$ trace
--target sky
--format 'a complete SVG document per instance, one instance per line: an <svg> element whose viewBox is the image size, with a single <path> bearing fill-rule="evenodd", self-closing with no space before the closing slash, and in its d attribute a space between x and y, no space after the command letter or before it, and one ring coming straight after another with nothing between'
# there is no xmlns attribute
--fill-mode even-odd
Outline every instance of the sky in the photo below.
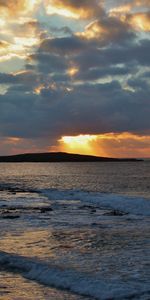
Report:
<svg viewBox="0 0 150 300"><path fill-rule="evenodd" d="M117 157L150 157L150 23L150 0L144 0L0 0L0 155L34 152L63 151L74 153L90 154L102 156Z"/></svg>

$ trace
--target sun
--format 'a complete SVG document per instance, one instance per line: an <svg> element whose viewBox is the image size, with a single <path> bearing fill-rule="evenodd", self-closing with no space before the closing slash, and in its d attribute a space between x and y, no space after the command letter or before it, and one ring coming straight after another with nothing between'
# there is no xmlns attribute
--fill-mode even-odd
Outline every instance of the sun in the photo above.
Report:
<svg viewBox="0 0 150 300"><path fill-rule="evenodd" d="M96 141L97 137L96 135L91 135L85 134L87 135L69 136L63 136L59 141L64 151L73 152L71 153L88 154L93 154L93 149L92 142Z"/></svg>

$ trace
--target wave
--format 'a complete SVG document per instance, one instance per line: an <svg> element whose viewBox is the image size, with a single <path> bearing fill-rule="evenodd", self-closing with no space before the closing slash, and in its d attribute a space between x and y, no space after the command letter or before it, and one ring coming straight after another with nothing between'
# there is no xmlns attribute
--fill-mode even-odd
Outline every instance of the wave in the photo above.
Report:
<svg viewBox="0 0 150 300"><path fill-rule="evenodd" d="M141 295L147 294L149 296L150 292L146 286L142 285L142 288L136 284L123 283L115 280L110 282L110 279L108 282L95 278L88 276L84 273L80 273L72 269L66 269L57 267L32 259L25 257L4 252L0 252L0 270L21 274L25 278L36 281L44 285L70 291L72 293L84 296L92 297L92 299L102 300L107 299L128 299L131 297L137 297L136 300Z"/></svg>
<svg viewBox="0 0 150 300"><path fill-rule="evenodd" d="M47 189L43 190L38 191L43 194L45 196L50 200L56 200L54 201L61 200L66 200L71 201L69 200L79 201L95 205L101 208L109 208L111 209L123 211L123 212L132 214L137 215L150 216L150 201L147 199L136 197L130 197L122 195L111 194L103 193L99 193L89 192L78 190L66 190L50 189Z"/></svg>

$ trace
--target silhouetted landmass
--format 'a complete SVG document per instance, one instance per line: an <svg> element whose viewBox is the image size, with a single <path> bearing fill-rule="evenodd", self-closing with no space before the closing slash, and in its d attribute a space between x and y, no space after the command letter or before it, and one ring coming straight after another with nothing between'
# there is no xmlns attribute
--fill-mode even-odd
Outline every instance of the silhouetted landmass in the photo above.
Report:
<svg viewBox="0 0 150 300"><path fill-rule="evenodd" d="M85 155L75 154L60 152L52 152L50 153L32 153L15 155L7 156L0 156L0 163L5 162L108 162L126 161L142 161L139 159L128 159L130 158L124 159L111 158L105 157L101 157L89 155Z"/></svg>

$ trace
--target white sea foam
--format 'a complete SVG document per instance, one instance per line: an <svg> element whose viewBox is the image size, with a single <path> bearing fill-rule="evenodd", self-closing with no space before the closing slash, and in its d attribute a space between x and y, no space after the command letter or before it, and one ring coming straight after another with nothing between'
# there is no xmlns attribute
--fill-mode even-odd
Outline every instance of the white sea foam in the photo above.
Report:
<svg viewBox="0 0 150 300"><path fill-rule="evenodd" d="M120 210L124 212L136 215L150 216L150 201L147 199L135 197L130 197L122 195L111 194L103 193L99 193L89 192L77 190L64 190L50 189L46 189L41 191L41 193L48 197L49 200L77 200L85 203L89 203L104 208L109 208L117 210Z"/></svg>
<svg viewBox="0 0 150 300"><path fill-rule="evenodd" d="M92 299L101 299L99 300L108 299L125 299L133 295L136 297L136 295L141 296L139 295L149 294L148 288L145 284L140 285L135 282L131 282L123 283L115 280L115 279L108 282L102 280L102 279L90 277L83 273L80 273L72 269L67 269L56 267L31 259L17 255L13 255L5 252L0 252L0 265L3 270L11 272L16 272L29 279L34 280L42 284L52 287L68 290L73 293L86 296L92 297Z"/></svg>

